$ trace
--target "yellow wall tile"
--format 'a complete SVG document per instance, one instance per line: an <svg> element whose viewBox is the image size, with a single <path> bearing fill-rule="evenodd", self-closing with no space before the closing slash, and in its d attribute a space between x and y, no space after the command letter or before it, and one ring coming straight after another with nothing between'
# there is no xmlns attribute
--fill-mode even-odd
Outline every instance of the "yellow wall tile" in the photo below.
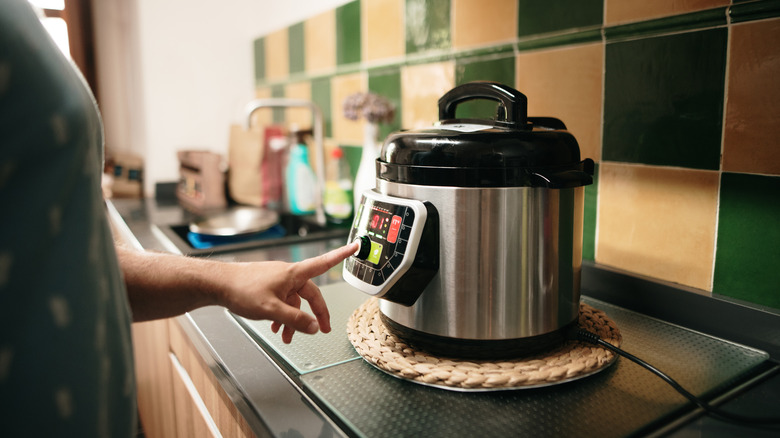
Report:
<svg viewBox="0 0 780 438"><path fill-rule="evenodd" d="M269 109L262 109L254 112L252 119L252 126L264 127L273 124L273 112ZM255 89L255 98L260 99L266 99L272 97L272 91L270 87L260 87Z"/></svg>
<svg viewBox="0 0 780 438"><path fill-rule="evenodd" d="M363 33L362 56L363 61L373 61L382 59L402 57L405 53L404 12L404 0L361 0L361 16Z"/></svg>
<svg viewBox="0 0 780 438"><path fill-rule="evenodd" d="M305 69L308 73L327 71L335 68L336 64L336 29L335 10L331 10L304 21Z"/></svg>
<svg viewBox="0 0 780 438"><path fill-rule="evenodd" d="M290 127L294 124L298 126L301 129L308 129L312 127L312 114L310 109L306 108L294 108L285 110L285 119ZM311 83L307 81L305 82L299 82L286 85L284 91L285 97L294 99L311 100Z"/></svg>
<svg viewBox="0 0 780 438"><path fill-rule="evenodd" d="M271 80L276 80L285 78L289 73L289 46L288 29L285 28L267 35L265 42L265 51L266 57L265 61L266 71L266 79Z"/></svg>
<svg viewBox="0 0 780 438"><path fill-rule="evenodd" d="M516 0L494 0L488 3L482 0L453 0L452 6L453 28L452 43L454 48L461 48L515 40L517 36L517 28L518 6Z"/></svg>
<svg viewBox="0 0 780 438"><path fill-rule="evenodd" d="M767 20L734 25L730 33L730 43L724 140L723 171L780 175L780 149L777 142L780 137L780 47L777 43L780 39L780 19Z"/></svg>
<svg viewBox="0 0 780 438"><path fill-rule="evenodd" d="M730 0L654 0L650 1L646 0L605 0L605 25L611 25L657 18L709 9L728 5Z"/></svg>
<svg viewBox="0 0 780 438"><path fill-rule="evenodd" d="M718 172L687 169L667 168L609 163L602 163L600 167L598 221L596 261L610 266L708 291L712 291L712 281L719 180Z"/></svg>
<svg viewBox="0 0 780 438"><path fill-rule="evenodd" d="M313 128L313 120L311 108L292 108L285 110L285 116L286 126L291 130L297 127L298 129L305 130ZM286 98L306 100L311 101L311 83L307 81L303 82L299 82L286 85L284 92ZM309 152L309 162L313 170L317 173L319 149L314 144L312 136L307 141Z"/></svg>
<svg viewBox="0 0 780 438"><path fill-rule="evenodd" d="M413 129L429 127L438 120L438 99L455 86L455 67L454 62L446 62L402 67L401 73L401 84L402 94L401 98L402 116L402 129Z"/></svg>
<svg viewBox="0 0 780 438"><path fill-rule="evenodd" d="M257 87L255 90L255 98L261 99L265 98L269 98L272 97L272 91L271 87Z"/></svg>
<svg viewBox="0 0 780 438"><path fill-rule="evenodd" d="M336 76L331 79L331 101L332 123L333 138L340 144L353 145L363 145L363 125L364 121L361 119L356 121L350 120L344 117L343 104L344 100L349 96L355 93L362 92L367 92L368 89L366 73L356 73L346 75Z"/></svg>
<svg viewBox="0 0 780 438"><path fill-rule="evenodd" d="M603 45L599 43L559 49L545 50L522 53L517 56L516 69L516 88L526 95L529 101L528 114L532 116L549 116L561 119L580 144L581 157L599 161L601 156L603 76Z"/></svg>

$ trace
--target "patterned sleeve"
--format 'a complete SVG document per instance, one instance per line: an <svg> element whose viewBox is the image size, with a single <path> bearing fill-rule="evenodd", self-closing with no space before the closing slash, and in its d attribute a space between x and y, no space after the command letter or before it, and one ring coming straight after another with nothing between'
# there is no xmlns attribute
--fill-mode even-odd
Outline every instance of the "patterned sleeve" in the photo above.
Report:
<svg viewBox="0 0 780 438"><path fill-rule="evenodd" d="M53 43L26 0L3 0L0 4L0 214L0 406L4 416L3 435L25 436L32 432L38 436L132 436L135 423L135 403L129 308L106 217L100 186L102 167L102 125L91 93L75 67Z"/></svg>

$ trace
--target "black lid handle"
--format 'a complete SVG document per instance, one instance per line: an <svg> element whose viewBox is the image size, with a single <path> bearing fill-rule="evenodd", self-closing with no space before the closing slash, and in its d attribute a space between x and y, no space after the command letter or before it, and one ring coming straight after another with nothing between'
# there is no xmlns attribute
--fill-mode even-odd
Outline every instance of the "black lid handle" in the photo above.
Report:
<svg viewBox="0 0 780 438"><path fill-rule="evenodd" d="M527 124L527 97L520 92L500 83L485 81L474 81L457 86L442 96L438 101L440 121L455 119L456 107L463 102L475 99L488 99L498 101L499 105L498 124L524 129Z"/></svg>

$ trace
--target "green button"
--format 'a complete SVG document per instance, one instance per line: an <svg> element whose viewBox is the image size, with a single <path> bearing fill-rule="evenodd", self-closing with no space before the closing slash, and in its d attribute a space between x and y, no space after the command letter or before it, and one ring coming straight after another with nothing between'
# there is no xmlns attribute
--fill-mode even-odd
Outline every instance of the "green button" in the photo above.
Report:
<svg viewBox="0 0 780 438"><path fill-rule="evenodd" d="M371 249L369 254L367 260L368 261L376 265L379 265L380 257L382 253L383 245L375 242L371 240Z"/></svg>

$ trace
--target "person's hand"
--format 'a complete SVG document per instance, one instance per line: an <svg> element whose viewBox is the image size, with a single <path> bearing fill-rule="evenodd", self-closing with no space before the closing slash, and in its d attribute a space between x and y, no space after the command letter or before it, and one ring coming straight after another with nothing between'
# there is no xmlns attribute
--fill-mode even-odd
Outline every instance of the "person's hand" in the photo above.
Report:
<svg viewBox="0 0 780 438"><path fill-rule="evenodd" d="M320 330L326 334L331 330L329 313L321 292L310 279L326 272L354 253L358 247L357 243L352 243L322 255L295 263L275 262L231 263L225 264L224 280L226 288L223 292L224 306L234 313L252 319L267 319L272 321L272 329L276 334L283 325L282 336L283 342L290 343L296 331L313 334ZM300 309L302 299L306 299L314 315L310 315Z"/></svg>

